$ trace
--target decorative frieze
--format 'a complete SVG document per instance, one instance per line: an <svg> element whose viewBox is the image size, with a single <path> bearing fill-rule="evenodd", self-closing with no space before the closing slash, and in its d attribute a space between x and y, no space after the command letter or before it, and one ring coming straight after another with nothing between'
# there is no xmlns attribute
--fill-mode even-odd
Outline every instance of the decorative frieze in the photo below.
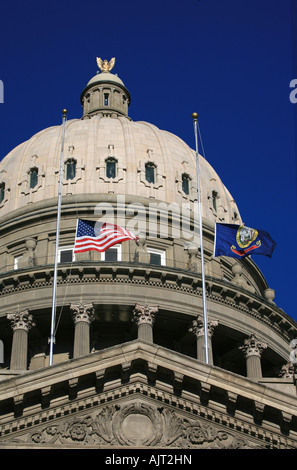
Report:
<svg viewBox="0 0 297 470"><path fill-rule="evenodd" d="M160 447L185 449L190 448L232 449L251 448L256 447L256 443L251 441L247 437L243 437L237 432L227 430L225 427L196 418L191 418L167 407L155 405L144 400L137 399L120 402L116 404L107 404L92 412L67 416L61 421L36 427L14 438L14 444L35 447L46 445L55 448L61 448L66 445L85 448L89 446L106 447L110 446L123 447ZM4 435L2 443L6 440Z"/></svg>

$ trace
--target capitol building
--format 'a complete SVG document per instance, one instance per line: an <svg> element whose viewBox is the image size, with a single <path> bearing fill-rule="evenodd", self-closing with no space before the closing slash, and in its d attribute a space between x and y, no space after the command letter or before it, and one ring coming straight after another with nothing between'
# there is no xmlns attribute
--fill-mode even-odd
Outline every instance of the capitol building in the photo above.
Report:
<svg viewBox="0 0 297 470"><path fill-rule="evenodd" d="M114 71L114 61L97 60L99 72L87 82L80 96L83 114L76 119L65 119L64 124L46 128L12 150L0 163L0 448L51 449L117 449L121 448L180 449L297 449L297 408L294 341L297 337L297 323L275 303L275 293L252 258L214 257L215 223L242 224L240 209L214 168L199 154L199 169L201 204L197 203L198 190L196 152L177 136L143 120L135 122L129 117L130 91ZM91 221L104 220L132 230L139 238L114 245L105 252L91 251L76 253L74 249L78 219ZM53 356L50 364L50 337L55 284L56 292ZM59 242L56 250L59 181L61 189ZM201 207L203 247L201 251L198 211ZM201 253L205 274L205 291L203 285ZM206 326L203 305L204 294L207 310ZM62 178L58 180L62 154Z"/></svg>

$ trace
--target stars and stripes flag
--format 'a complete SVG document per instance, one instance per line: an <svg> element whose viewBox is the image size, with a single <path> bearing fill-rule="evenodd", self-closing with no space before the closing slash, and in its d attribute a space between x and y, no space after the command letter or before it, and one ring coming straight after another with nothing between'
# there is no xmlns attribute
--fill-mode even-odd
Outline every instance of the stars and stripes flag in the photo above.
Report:
<svg viewBox="0 0 297 470"><path fill-rule="evenodd" d="M137 241L138 237L128 230L122 227L109 223L102 223L94 221L83 220L79 219L77 223L76 235L75 240L74 253L86 252L92 250L103 252L114 245L131 239Z"/></svg>

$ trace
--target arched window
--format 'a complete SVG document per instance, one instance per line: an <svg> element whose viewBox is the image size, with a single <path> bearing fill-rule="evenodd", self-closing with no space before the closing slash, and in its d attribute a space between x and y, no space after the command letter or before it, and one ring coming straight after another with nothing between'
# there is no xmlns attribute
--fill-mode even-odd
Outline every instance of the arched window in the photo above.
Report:
<svg viewBox="0 0 297 470"><path fill-rule="evenodd" d="M182 188L183 192L187 195L189 195L190 189L190 179L189 175L188 175L184 173L182 176Z"/></svg>
<svg viewBox="0 0 297 470"><path fill-rule="evenodd" d="M117 175L117 161L116 159L111 157L112 158L109 158L105 161L106 165L106 177L109 178L115 178Z"/></svg>
<svg viewBox="0 0 297 470"><path fill-rule="evenodd" d="M29 185L30 189L32 189L37 185L38 181L38 169L35 167L29 171Z"/></svg>
<svg viewBox="0 0 297 470"><path fill-rule="evenodd" d="M71 180L75 178L76 174L76 161L73 159L68 159L65 164L66 180Z"/></svg>
<svg viewBox="0 0 297 470"><path fill-rule="evenodd" d="M0 184L0 202L1 204L4 200L5 196L5 183L3 182L1 183Z"/></svg>
<svg viewBox="0 0 297 470"><path fill-rule="evenodd" d="M155 183L156 177L156 167L153 163L149 162L148 161L145 165L145 177L147 182L150 183Z"/></svg>

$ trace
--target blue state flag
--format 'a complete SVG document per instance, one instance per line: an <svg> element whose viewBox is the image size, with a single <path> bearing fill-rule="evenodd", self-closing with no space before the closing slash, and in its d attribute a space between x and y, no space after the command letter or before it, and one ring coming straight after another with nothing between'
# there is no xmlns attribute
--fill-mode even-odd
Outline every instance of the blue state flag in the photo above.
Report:
<svg viewBox="0 0 297 470"><path fill-rule="evenodd" d="M271 257L276 244L267 232L257 229L247 227L244 225L226 224L216 223L215 234L214 257L221 256L226 256L240 259L252 254L257 254Z"/></svg>

